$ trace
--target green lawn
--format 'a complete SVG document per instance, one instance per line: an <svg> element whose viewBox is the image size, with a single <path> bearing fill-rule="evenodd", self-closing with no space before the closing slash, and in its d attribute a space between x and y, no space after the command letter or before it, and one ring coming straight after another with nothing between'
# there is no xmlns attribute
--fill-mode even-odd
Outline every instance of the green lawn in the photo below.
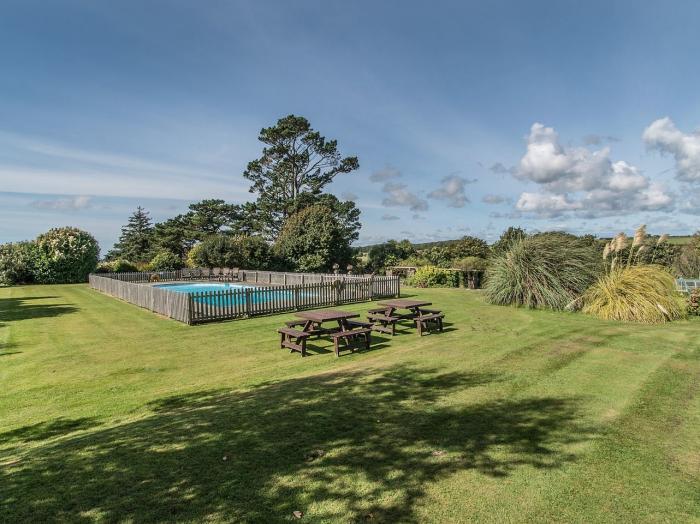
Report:
<svg viewBox="0 0 700 524"><path fill-rule="evenodd" d="M601 322L581 315L521 310L485 305L479 293L462 290L406 290L407 294L429 299L447 313L447 332L418 338L413 330L378 339L374 349L335 358L327 344L314 342L308 359L278 348L275 330L291 314L189 327L77 285L0 288L0 522L187 521L275 522L293 520L293 511L303 511L302 522L502 522L527 521L608 522L683 522L700 520L700 321L653 327ZM371 305L359 303L346 309L364 311Z"/></svg>

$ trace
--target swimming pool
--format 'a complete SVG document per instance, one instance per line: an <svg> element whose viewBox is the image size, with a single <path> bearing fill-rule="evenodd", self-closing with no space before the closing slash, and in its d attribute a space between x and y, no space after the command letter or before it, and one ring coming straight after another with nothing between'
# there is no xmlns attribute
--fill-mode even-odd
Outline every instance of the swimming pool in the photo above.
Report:
<svg viewBox="0 0 700 524"><path fill-rule="evenodd" d="M275 302L293 297L293 292L283 289L266 288L236 283L220 283L211 282L207 283L192 283L158 284L153 286L158 288L173 292L190 294L195 302L223 308L229 308L244 305L247 299L252 304L261 304L271 302ZM245 290L253 290L248 292Z"/></svg>
<svg viewBox="0 0 700 524"><path fill-rule="evenodd" d="M254 288L255 286L233 283L213 283L189 283L159 284L153 286L159 288L180 293L193 293L210 292L231 291Z"/></svg>

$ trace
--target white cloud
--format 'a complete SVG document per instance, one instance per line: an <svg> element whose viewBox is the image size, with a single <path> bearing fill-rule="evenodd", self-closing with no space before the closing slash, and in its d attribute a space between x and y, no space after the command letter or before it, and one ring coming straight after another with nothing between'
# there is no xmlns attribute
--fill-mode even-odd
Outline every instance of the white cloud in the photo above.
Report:
<svg viewBox="0 0 700 524"><path fill-rule="evenodd" d="M0 147L19 150L31 153L32 165L10 164L0 164L0 186L3 191L22 193L34 193L38 191L49 194L71 195L79 192L93 195L133 197L157 196L166 198L189 199L218 197L248 199L247 183L241 178L232 178L231 173L215 171L194 165L164 163L137 157L73 148L33 138L0 131Z"/></svg>
<svg viewBox="0 0 700 524"><path fill-rule="evenodd" d="M545 217L559 216L567 213L590 218L609 215L634 213L639 211L670 210L674 207L674 196L658 183L653 183L635 167L624 161L611 162L609 147L594 151L581 147L565 147L560 144L558 136L554 129L535 122L532 127L527 142L527 151L520 161L516 177L536 184L541 188L541 192L524 192L515 205L518 211Z"/></svg>
<svg viewBox="0 0 700 524"><path fill-rule="evenodd" d="M92 197L85 195L79 195L73 197L49 199L43 200L36 200L31 202L29 206L39 209L67 211L74 211L88 209L92 207Z"/></svg>
<svg viewBox="0 0 700 524"><path fill-rule="evenodd" d="M396 169L388 166L383 169L373 172L370 176L370 181L375 182L384 182L391 179L401 177L401 173Z"/></svg>
<svg viewBox="0 0 700 524"><path fill-rule="evenodd" d="M484 203L489 204L499 204L504 203L507 199L504 197L500 195L492 194L487 194L482 197L481 201Z"/></svg>
<svg viewBox="0 0 700 524"><path fill-rule="evenodd" d="M385 214L380 218L385 221L390 221L399 220L399 217L395 215Z"/></svg>
<svg viewBox="0 0 700 524"><path fill-rule="evenodd" d="M465 184L473 182L457 175L450 175L442 179L440 187L428 194L429 198L447 201L446 202L449 207L460 208L470 201L465 194Z"/></svg>
<svg viewBox="0 0 700 524"><path fill-rule="evenodd" d="M517 209L524 212L533 212L555 216L561 215L565 211L581 209L581 203L569 201L565 195L539 193L523 192L516 204Z"/></svg>
<svg viewBox="0 0 700 524"><path fill-rule="evenodd" d="M421 198L416 194L408 190L406 184L394 182L387 182L382 189L386 196L382 201L383 205L390 207L406 207L412 211L425 211L429 208L426 200Z"/></svg>
<svg viewBox="0 0 700 524"><path fill-rule="evenodd" d="M700 133L685 134L680 131L669 117L664 117L653 122L644 130L643 139L649 149L657 150L663 154L673 155L676 163L676 175L679 180L689 182L700 182Z"/></svg>

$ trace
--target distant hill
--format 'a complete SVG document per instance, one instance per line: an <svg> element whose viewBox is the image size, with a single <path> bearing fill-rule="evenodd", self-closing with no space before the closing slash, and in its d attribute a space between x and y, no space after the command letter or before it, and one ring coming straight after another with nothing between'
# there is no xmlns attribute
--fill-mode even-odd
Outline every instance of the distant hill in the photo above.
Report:
<svg viewBox="0 0 700 524"><path fill-rule="evenodd" d="M418 243L412 244L419 250L424 249L428 249L433 247L450 245L460 239L453 239L451 240L446 240L430 242ZM669 236L669 243L675 245L684 245L690 242L693 237L692 235L681 235L677 236ZM356 247L359 251L365 253L369 251L373 247L382 244L378 244L373 244ZM600 237L600 241L607 241L611 239L610 237Z"/></svg>

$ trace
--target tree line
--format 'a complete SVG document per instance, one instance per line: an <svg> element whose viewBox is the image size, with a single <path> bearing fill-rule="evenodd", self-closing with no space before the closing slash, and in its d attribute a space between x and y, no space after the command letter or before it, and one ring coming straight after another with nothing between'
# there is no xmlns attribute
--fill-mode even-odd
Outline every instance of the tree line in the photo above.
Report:
<svg viewBox="0 0 700 524"><path fill-rule="evenodd" d="M281 269L295 271L329 271L336 264L344 268L353 261L352 243L358 238L360 227L360 211L352 201L343 201L325 190L337 175L352 172L360 166L357 157L341 155L336 140L328 140L312 128L306 118L290 115L278 120L275 125L261 130L258 138L264 145L261 156L248 164L243 176L251 182L249 191L256 196L254 201L236 204L220 199L207 199L190 204L187 212L154 224L148 211L139 206L122 228L119 240L104 258L110 264L129 262L137 266L160 270L177 268L187 263L212 267L245 267L259 269Z"/></svg>

